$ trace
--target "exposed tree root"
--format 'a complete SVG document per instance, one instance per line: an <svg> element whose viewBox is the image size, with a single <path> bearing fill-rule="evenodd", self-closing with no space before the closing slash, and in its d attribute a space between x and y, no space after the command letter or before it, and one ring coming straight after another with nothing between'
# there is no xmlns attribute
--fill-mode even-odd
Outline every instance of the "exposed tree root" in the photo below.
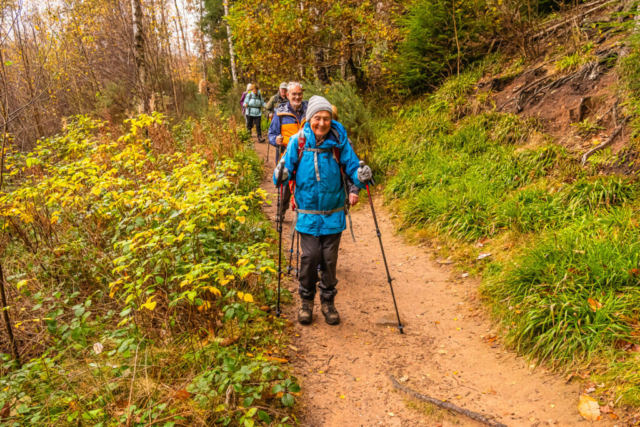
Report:
<svg viewBox="0 0 640 427"><path fill-rule="evenodd" d="M589 97L582 97L579 104L578 109L578 116L577 121L578 123L581 122L584 115L584 107L585 101L589 99Z"/></svg>
<svg viewBox="0 0 640 427"><path fill-rule="evenodd" d="M427 402L439 407L465 416L475 421L494 427L507 427L506 425L490 419L480 414L457 406L451 403L430 397L417 392L399 383L393 375L390 375L391 381L395 388L404 392L416 399Z"/></svg>
<svg viewBox="0 0 640 427"><path fill-rule="evenodd" d="M582 165L584 166L589 158L596 152L610 146L621 132L628 118L629 117L625 117L622 121L616 128L606 141L590 150L583 155L582 160Z"/></svg>
<svg viewBox="0 0 640 427"><path fill-rule="evenodd" d="M611 60L622 55L622 48L617 48L609 48L596 53L596 58L583 66L575 72L550 82L548 81L554 76L545 76L523 86L512 99L500 106L497 111L501 111L506 106L515 101L515 112L519 113L531 102L541 97L543 101L547 94L561 86L575 80L596 80L605 70L611 66Z"/></svg>

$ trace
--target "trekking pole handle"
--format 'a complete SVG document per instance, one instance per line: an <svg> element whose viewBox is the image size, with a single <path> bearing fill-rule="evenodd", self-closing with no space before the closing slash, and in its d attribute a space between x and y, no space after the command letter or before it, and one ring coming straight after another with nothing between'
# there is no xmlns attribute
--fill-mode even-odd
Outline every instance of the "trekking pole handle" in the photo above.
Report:
<svg viewBox="0 0 640 427"><path fill-rule="evenodd" d="M366 184L367 185L375 186L375 183L372 177ZM364 166L365 166L365 162L361 160L359 162L360 169L361 168Z"/></svg>

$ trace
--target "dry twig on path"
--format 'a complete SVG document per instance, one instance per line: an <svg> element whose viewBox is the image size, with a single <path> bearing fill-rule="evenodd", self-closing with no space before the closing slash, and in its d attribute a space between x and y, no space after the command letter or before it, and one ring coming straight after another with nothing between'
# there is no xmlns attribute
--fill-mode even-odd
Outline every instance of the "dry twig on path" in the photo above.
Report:
<svg viewBox="0 0 640 427"><path fill-rule="evenodd" d="M389 376L395 388L402 391L419 400L427 402L439 407L465 416L475 421L494 427L507 427L506 425L490 419L483 415L457 406L451 403L430 397L417 392L399 383L393 375Z"/></svg>

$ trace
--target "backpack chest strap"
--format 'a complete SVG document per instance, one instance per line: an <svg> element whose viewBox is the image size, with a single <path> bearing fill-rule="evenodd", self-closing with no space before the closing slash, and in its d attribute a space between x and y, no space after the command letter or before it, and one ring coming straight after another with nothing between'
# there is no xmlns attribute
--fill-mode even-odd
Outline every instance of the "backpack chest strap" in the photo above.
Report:
<svg viewBox="0 0 640 427"><path fill-rule="evenodd" d="M320 181L320 177L318 163L318 154L325 153L334 152L333 148L312 148L306 147L302 150L305 151L314 153L314 165L316 177L317 181Z"/></svg>

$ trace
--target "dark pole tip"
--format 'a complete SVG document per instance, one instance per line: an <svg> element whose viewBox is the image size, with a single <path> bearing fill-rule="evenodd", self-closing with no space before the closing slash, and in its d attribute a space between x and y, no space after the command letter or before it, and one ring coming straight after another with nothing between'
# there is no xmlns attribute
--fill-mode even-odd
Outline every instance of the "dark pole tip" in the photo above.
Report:
<svg viewBox="0 0 640 427"><path fill-rule="evenodd" d="M399 323L398 329L400 332L400 334L404 334L403 330L404 328L404 326L400 324Z"/></svg>

